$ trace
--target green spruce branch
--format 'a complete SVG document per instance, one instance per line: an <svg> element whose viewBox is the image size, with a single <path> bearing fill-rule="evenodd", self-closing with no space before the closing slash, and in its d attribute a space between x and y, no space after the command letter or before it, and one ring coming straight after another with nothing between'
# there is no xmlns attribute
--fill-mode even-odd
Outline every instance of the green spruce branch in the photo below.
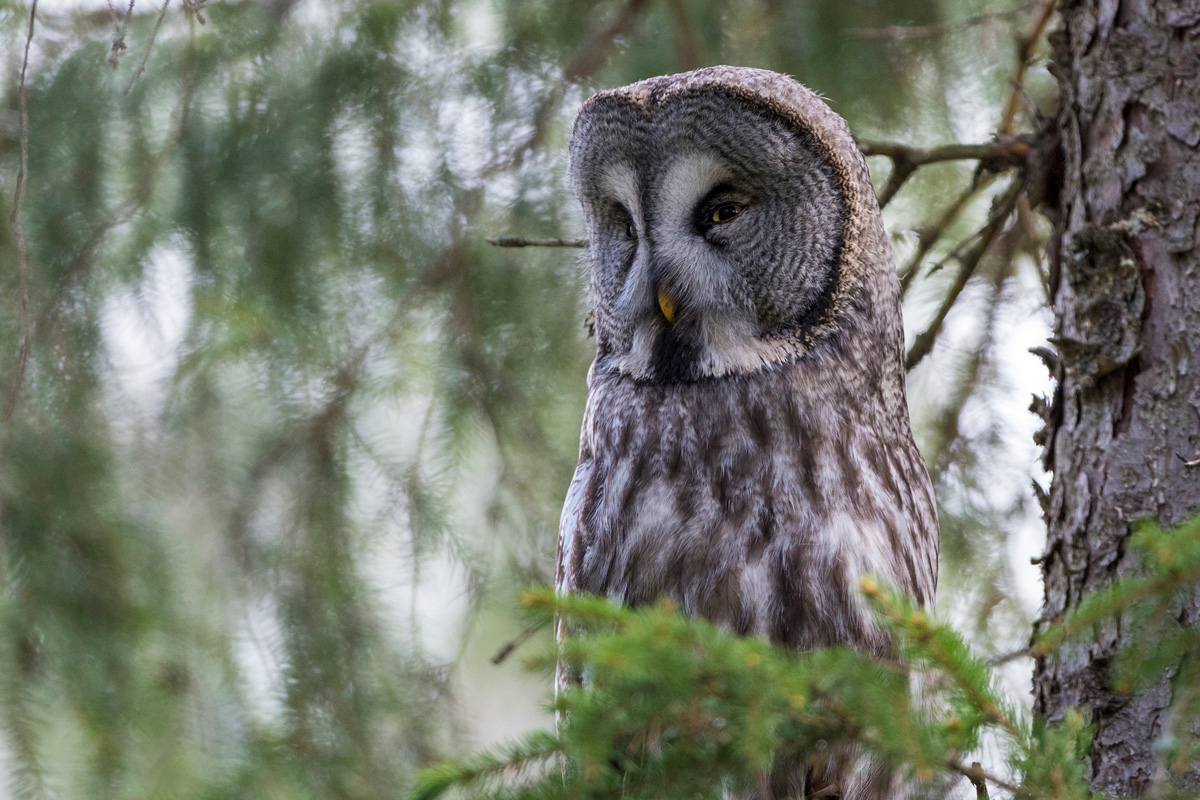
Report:
<svg viewBox="0 0 1200 800"><path fill-rule="evenodd" d="M1025 718L999 689L993 663L973 651L959 633L868 576L859 587L894 643L893 653L880 659L840 646L801 654L756 637L738 637L708 622L683 616L669 600L631 610L598 597L557 594L547 588L527 591L521 600L535 625L561 620L575 633L560 643L557 652L528 660L528 666L549 671L559 659L584 679L560 690L552 707L566 721L559 735L541 731L501 750L439 765L422 774L413 800L432 800L454 787L472 797L561 799L572 798L707 798L754 785L787 759L866 751L918 782L933 787L965 775L984 797L989 783L1019 798L1090 799L1087 753L1093 735L1084 712L1073 710L1057 723ZM1200 714L1200 670L1192 667L1200 650L1196 625L1175 622L1167 631L1173 597L1200 582L1200 518L1173 532L1142 522L1131 542L1145 569L1082 602L1075 613L1040 636L1033 651L1043 655L1103 620L1122 614L1140 615L1146 635L1133 638L1121 656L1130 663L1121 674L1130 688L1158 680L1173 672L1181 686L1164 741L1173 771L1184 771L1198 751L1188 732ZM1008 742L1009 779L963 760L989 731Z"/></svg>

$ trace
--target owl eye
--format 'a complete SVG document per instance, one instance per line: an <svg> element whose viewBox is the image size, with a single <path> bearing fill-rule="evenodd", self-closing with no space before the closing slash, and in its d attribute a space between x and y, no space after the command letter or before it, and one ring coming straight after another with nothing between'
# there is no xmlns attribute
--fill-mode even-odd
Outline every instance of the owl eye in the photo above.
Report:
<svg viewBox="0 0 1200 800"><path fill-rule="evenodd" d="M745 204L737 203L725 203L714 208L710 216L710 222L719 224L729 222L741 214L746 207Z"/></svg>
<svg viewBox="0 0 1200 800"><path fill-rule="evenodd" d="M628 240L636 240L637 234L636 229L632 215L621 204L613 204L611 213L612 217L613 230L622 234Z"/></svg>

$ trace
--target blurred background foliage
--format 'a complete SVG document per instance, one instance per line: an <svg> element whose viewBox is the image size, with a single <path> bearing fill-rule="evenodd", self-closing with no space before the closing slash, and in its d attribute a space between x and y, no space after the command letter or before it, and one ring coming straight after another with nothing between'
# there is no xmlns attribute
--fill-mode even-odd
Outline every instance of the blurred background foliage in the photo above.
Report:
<svg viewBox="0 0 1200 800"><path fill-rule="evenodd" d="M15 797L394 797L411 786L417 767L546 721L547 682L489 658L521 629L516 588L551 580L558 512L576 455L591 345L579 250L491 247L496 235L576 238L582 229L564 178L565 146L574 112L592 89L709 64L743 64L788 72L825 96L861 138L918 145L987 141L999 127L1034 6L985 2L617 0L79 2L42 0L30 38L30 4L0 0L4 76L0 104L0 526L0 790ZM910 374L910 405L942 506L942 611L985 653L1023 646L1040 592L1028 560L1041 546L1029 396L1049 383L1030 347L1045 339L1048 322L1037 255L1043 225L1019 205L951 308L931 353ZM956 277L938 264L982 223L1012 176L982 182L936 238L930 226L972 181L974 161L950 161L919 169L885 211L900 266L927 247L905 300L910 343L936 316ZM1038 63L1035 45L1010 132L1032 129L1031 106L1051 104L1053 82ZM879 185L888 178L889 159L870 159ZM1011 666L1015 692L1028 693L1020 662Z"/></svg>

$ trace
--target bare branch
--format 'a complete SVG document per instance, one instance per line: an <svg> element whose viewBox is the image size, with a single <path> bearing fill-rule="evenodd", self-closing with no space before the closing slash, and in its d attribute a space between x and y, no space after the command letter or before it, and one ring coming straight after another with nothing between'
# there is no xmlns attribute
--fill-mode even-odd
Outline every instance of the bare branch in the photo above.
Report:
<svg viewBox="0 0 1200 800"><path fill-rule="evenodd" d="M1026 646L996 656L988 660L988 664L993 667L997 667L1018 659L1026 657L1031 657L1033 654L1031 647Z"/></svg>
<svg viewBox="0 0 1200 800"><path fill-rule="evenodd" d="M934 223L919 230L917 248L907 264L900 270L899 277L901 289L901 298L905 296L924 259L940 239L948 227L972 198L992 183L995 179L997 173L989 173L982 176L977 176L967 188L955 198Z"/></svg>
<svg viewBox="0 0 1200 800"><path fill-rule="evenodd" d="M894 161L901 161L917 167L936 162L960 160L979 160L1000 166L1013 166L1023 164L1030 151L1029 142L1016 138L975 144L955 143L925 148L914 147L898 143L867 140L857 140L858 147L865 156L885 156Z"/></svg>
<svg viewBox="0 0 1200 800"><path fill-rule="evenodd" d="M156 18L153 29L147 42L146 49L142 59L138 67L126 88L124 94L127 96L132 93L140 77L144 72L152 49L171 0L165 0ZM129 8L132 12L132 1Z"/></svg>
<svg viewBox="0 0 1200 800"><path fill-rule="evenodd" d="M1015 182L999 200L990 220L982 229L959 245L947 258L959 258L961 265L959 273L928 328L917 336L905 359L905 368L910 371L929 353L946 317L1013 210L1016 200L1023 188L1023 183ZM975 246L964 255L958 256L959 251L971 240L976 240Z"/></svg>
<svg viewBox="0 0 1200 800"><path fill-rule="evenodd" d="M16 406L28 359L32 334L29 317L28 266L28 248L23 225L23 206L26 189L28 172L29 124L27 101L27 74L29 54L34 33L37 7L37 0L33 0L30 10L28 30L19 80L18 97L20 128L20 164L15 187L13 208L9 219L14 229L17 251L22 339L17 358L15 373L4 408L3 418L6 422L11 416Z"/></svg>
<svg viewBox="0 0 1200 800"><path fill-rule="evenodd" d="M947 452L962 435L961 421L963 409L982 381L985 368L992 357L996 336L997 319L1001 304L1004 283L1011 274L1014 265L1013 254L1023 234L1021 229L1013 227L1005 231L995 248L1001 251L991 277L983 318L982 333L977 343L967 349L965 367L960 378L947 394L948 402L936 414L930 428L926 458L932 469L940 471L945 467L943 460Z"/></svg>
<svg viewBox="0 0 1200 800"><path fill-rule="evenodd" d="M909 162L893 159L892 169L884 186L878 196L878 203L881 210L892 200L909 177L916 171L917 167Z"/></svg>
<svg viewBox="0 0 1200 800"><path fill-rule="evenodd" d="M955 760L951 760L947 765L952 769L967 777L977 791L977 800L987 800L988 796L986 782L990 781L997 786L1015 794L1020 787L984 771L979 762L974 762L968 767Z"/></svg>
<svg viewBox="0 0 1200 800"><path fill-rule="evenodd" d="M108 62L114 69L118 67L120 54L126 49L125 39L133 13L135 0L130 0L123 18L119 15L111 0L109 0L108 5L114 29L113 38Z"/></svg>
<svg viewBox="0 0 1200 800"><path fill-rule="evenodd" d="M537 622L531 624L516 636L504 645L491 659L491 663L498 666L510 656L513 652L527 641L542 628L546 627L547 623L543 622Z"/></svg>
<svg viewBox="0 0 1200 800"><path fill-rule="evenodd" d="M879 204L881 208L885 207L916 169L927 164L949 161L968 160L977 160L981 169L994 172L1024 163L1030 151L1030 143L1023 139L1010 137L993 142L976 144L951 144L927 148L919 148L898 143L858 140L857 145L865 157L880 156L889 158L894 166L884 187L879 193Z"/></svg>
<svg viewBox="0 0 1200 800"><path fill-rule="evenodd" d="M487 239L488 243L494 246L506 248L531 247L585 248L588 244L587 240L566 240L558 238L529 239L517 236L502 236L492 239Z"/></svg>
<svg viewBox="0 0 1200 800"><path fill-rule="evenodd" d="M1011 135L1015 130L1015 118L1024 93L1023 87L1028 68L1031 62L1034 48L1040 39L1057 5L1057 0L1041 0L1040 4L1029 32L1017 41L1017 66L1016 73L1011 80L1012 88L1002 114L998 132L1002 135Z"/></svg>

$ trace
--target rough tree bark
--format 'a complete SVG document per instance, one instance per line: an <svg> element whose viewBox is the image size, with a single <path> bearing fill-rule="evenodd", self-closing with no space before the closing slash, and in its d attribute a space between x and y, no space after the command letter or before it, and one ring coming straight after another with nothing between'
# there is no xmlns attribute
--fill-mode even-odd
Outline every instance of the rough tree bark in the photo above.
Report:
<svg viewBox="0 0 1200 800"><path fill-rule="evenodd" d="M1054 475L1046 507L1048 546L1042 564L1045 587L1044 620L1057 619L1089 592L1134 567L1125 551L1132 521L1151 516L1165 525L1179 524L1200 511L1200 469L1182 463L1200 458L1200 145L1200 0L1069 0L1061 7L1061 28L1052 36L1053 60L1062 98L1056 122L1062 173L1052 180L1059 192L1046 203L1055 226L1051 250L1051 289L1055 314L1058 385L1056 400L1046 411L1044 460ZM1090 708L1096 731L1092 760L1094 790L1117 796L1141 795L1159 770L1153 747L1173 695L1168 682L1134 697L1112 692L1105 671L1123 636L1119 622L1096 630L1085 642L1035 663L1035 709L1056 720L1071 706ZM1195 598L1180 611L1181 624L1195 624L1200 602Z"/></svg>

